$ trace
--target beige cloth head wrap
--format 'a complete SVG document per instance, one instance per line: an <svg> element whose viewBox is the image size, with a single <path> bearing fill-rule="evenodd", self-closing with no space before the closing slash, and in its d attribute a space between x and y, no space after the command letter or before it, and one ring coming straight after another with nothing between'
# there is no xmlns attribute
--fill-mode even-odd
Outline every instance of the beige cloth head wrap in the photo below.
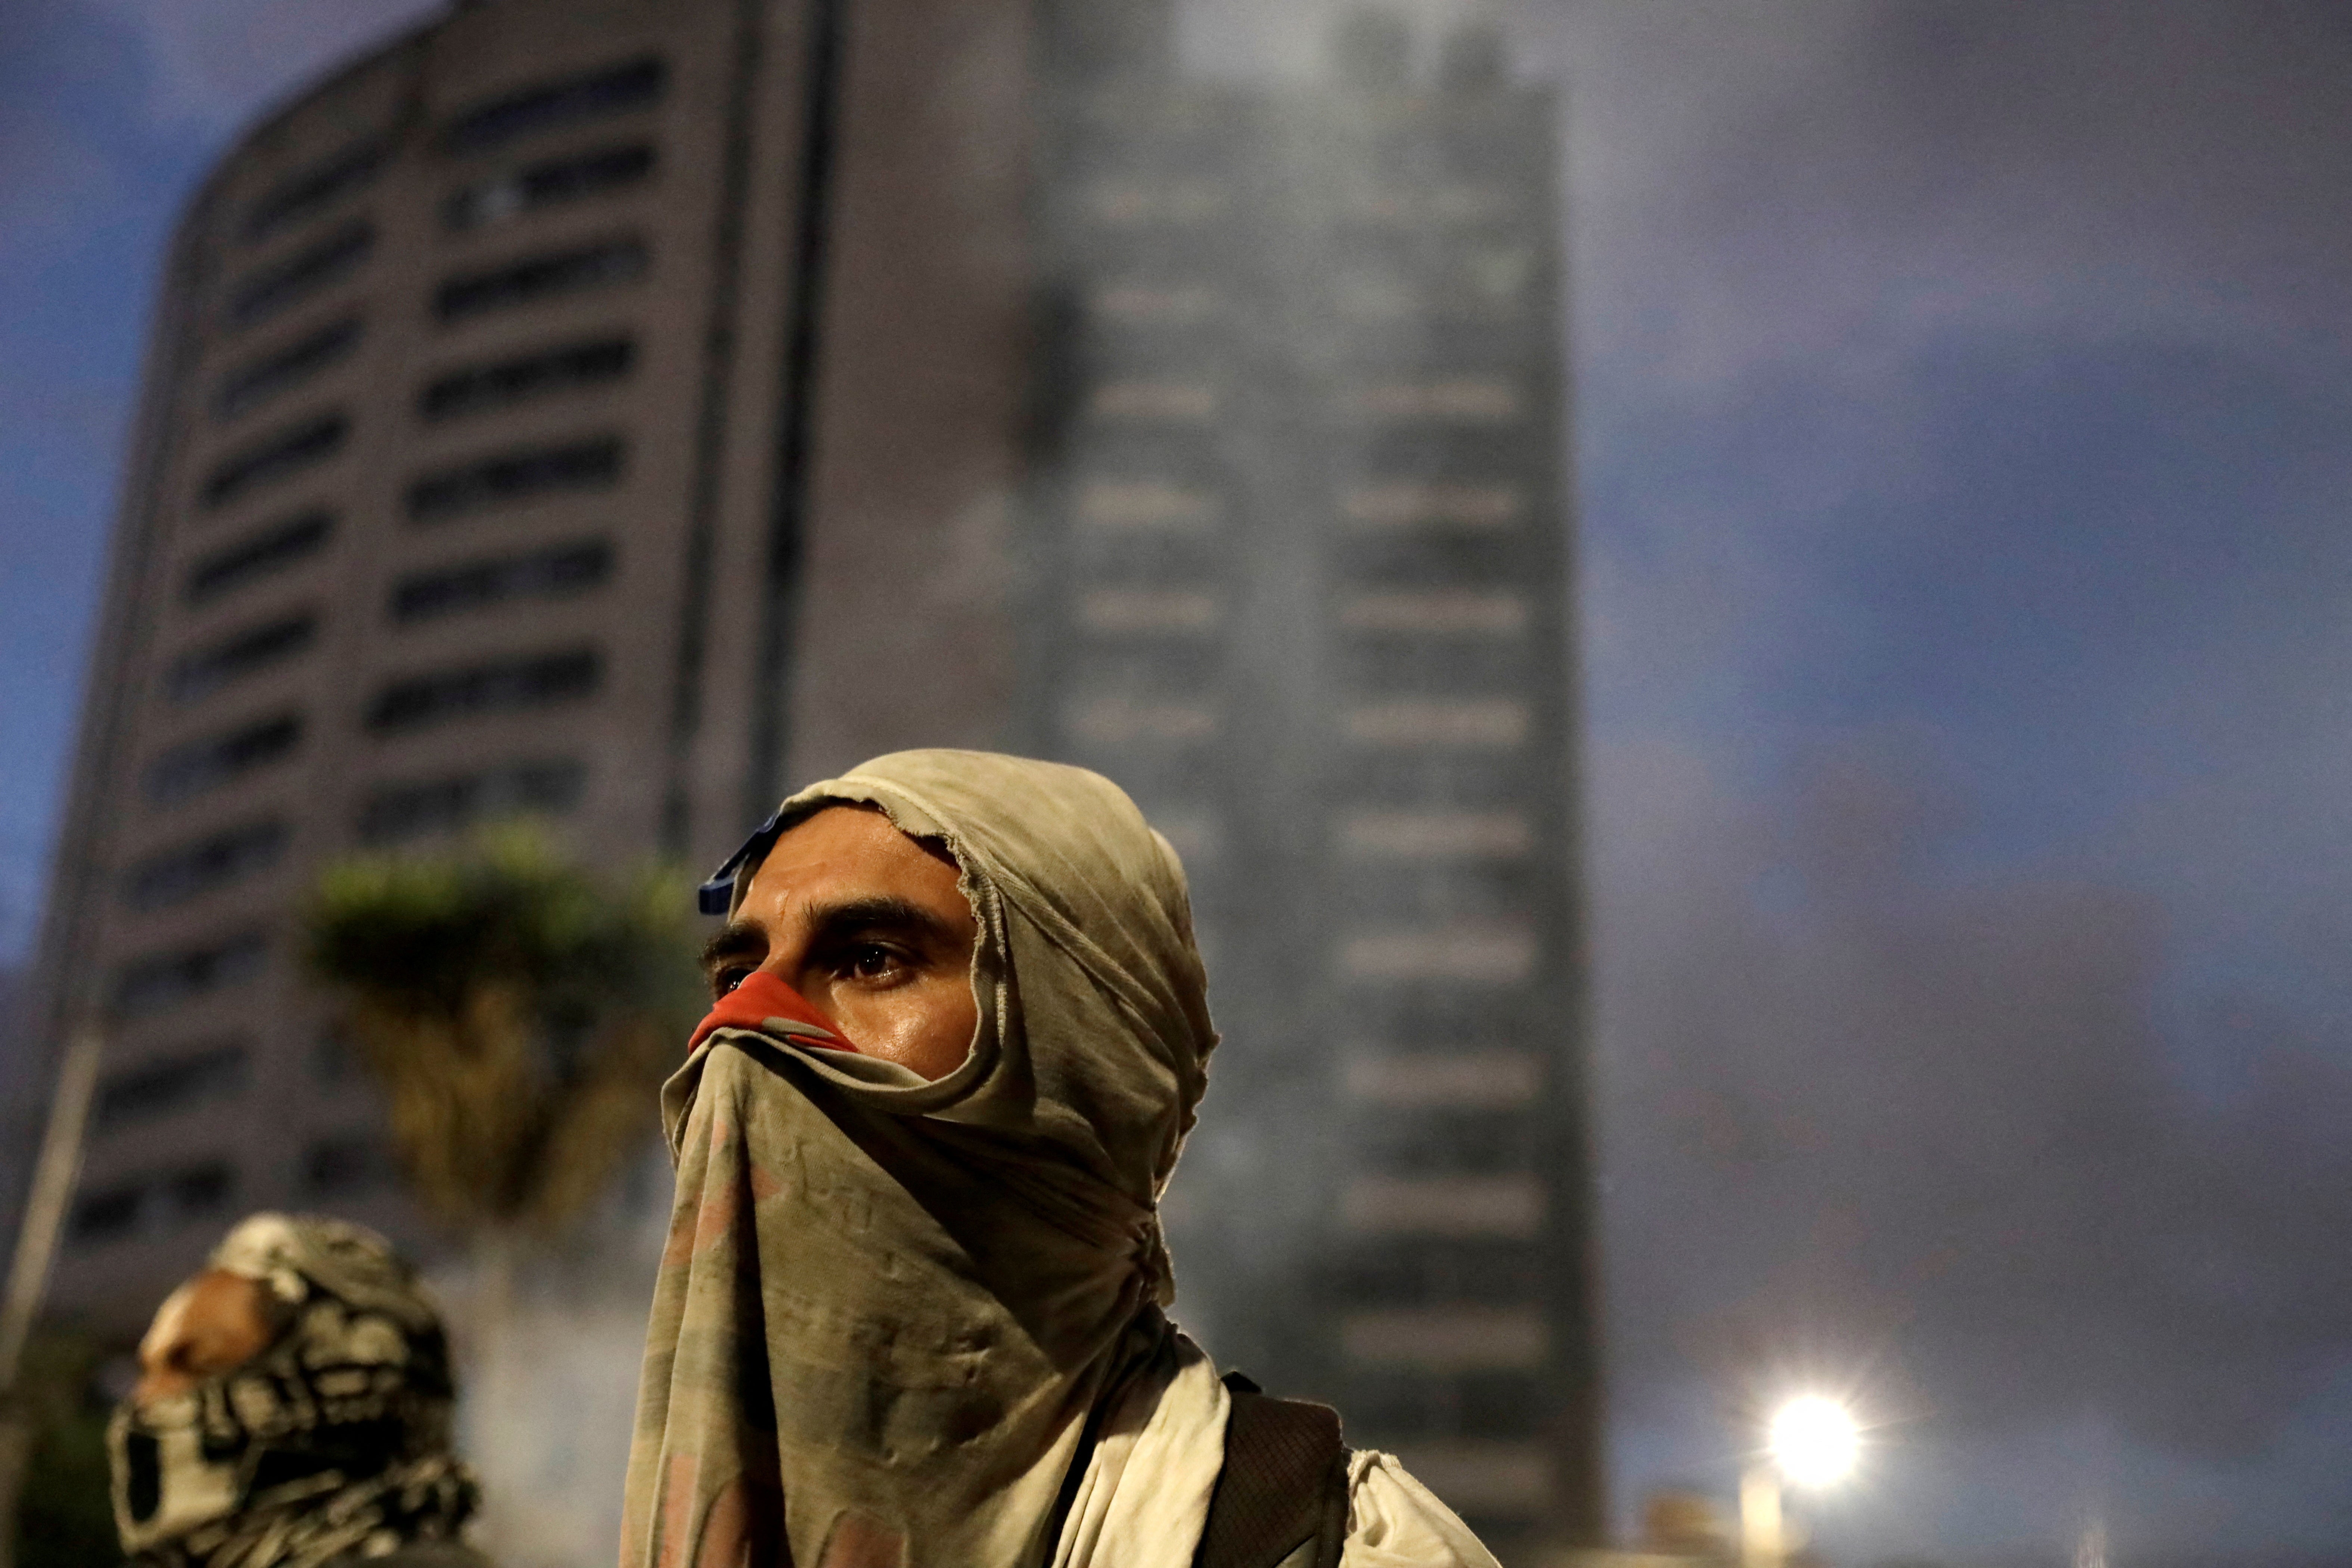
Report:
<svg viewBox="0 0 2352 1568"><path fill-rule="evenodd" d="M835 803L877 805L904 832L946 843L982 930L971 973L981 1019L968 1060L934 1083L881 1059L809 1051L790 1037L731 1029L715 1034L663 1090L664 1115L677 1164L677 1202L656 1291L626 1491L623 1568L794 1562L822 1568L1006 1568L1036 1561L1087 1411L1106 1392L1166 1352L1171 1280L1154 1208L1193 1120L1213 1042L1181 863L1121 790L1086 770L987 753L930 750L886 755L787 801L787 822Z"/></svg>

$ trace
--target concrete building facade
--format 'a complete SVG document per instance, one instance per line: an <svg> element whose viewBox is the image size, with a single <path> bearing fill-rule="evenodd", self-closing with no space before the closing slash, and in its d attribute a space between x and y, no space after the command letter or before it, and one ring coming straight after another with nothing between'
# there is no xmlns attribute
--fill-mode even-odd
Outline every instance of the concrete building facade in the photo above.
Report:
<svg viewBox="0 0 2352 1568"><path fill-rule="evenodd" d="M274 114L226 156L181 225L158 321L41 968L48 1031L96 1020L109 1035L99 1115L55 1302L121 1332L236 1215L264 1205L335 1208L413 1238L364 1092L299 973L294 910L317 866L352 848L421 846L502 814L540 814L584 855L715 862L789 784L903 744L1003 745L1097 766L1128 786L1186 855L1224 1046L1169 1211L1187 1323L1273 1389L1339 1403L1357 1443L1394 1448L1507 1552L1600 1532L1586 1134L1555 106L1476 28L1423 44L1374 16L1349 23L1322 77L1273 87L1202 83L1176 66L1168 5L1129 0L488 0L463 5Z"/></svg>
<svg viewBox="0 0 2352 1568"><path fill-rule="evenodd" d="M95 1020L109 1036L97 1117L53 1300L118 1332L132 1326L234 1215L262 1205L331 1206L423 1240L388 1176L373 1107L300 976L294 915L317 866L352 849L422 845L495 816L530 811L595 858L714 860L772 803L788 777L916 739L1000 742L1012 665L987 551L1013 485L1025 317L1018 6L505 0L460 7L273 114L226 156L181 223L158 312L79 758L43 939L41 1016L52 1037Z"/></svg>
<svg viewBox="0 0 2352 1568"><path fill-rule="evenodd" d="M1475 25L1431 39L1372 11L1343 18L1319 76L1264 86L1204 83L1176 68L1166 7L1068 5L1048 35L1037 207L1047 300L1034 496L1025 516L1024 710L1045 749L1119 777L1186 852L1226 1053L1171 1213L1177 1259L1204 1281L1211 1342L1276 1388L1337 1403L1355 1441L1396 1451L1510 1558L1541 1539L1598 1539L1599 1466L1583 1071L1584 969L1575 837L1577 783L1555 108L1549 90L1510 80L1499 36Z"/></svg>

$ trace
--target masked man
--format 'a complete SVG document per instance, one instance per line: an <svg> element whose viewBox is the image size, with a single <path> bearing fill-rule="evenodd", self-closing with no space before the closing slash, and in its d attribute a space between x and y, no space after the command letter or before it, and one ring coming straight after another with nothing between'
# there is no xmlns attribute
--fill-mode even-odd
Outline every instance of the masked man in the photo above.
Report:
<svg viewBox="0 0 2352 1568"><path fill-rule="evenodd" d="M1345 1452L1329 1410L1266 1398L1215 1368L1161 1313L1174 1293L1155 1207L1194 1118L1214 1039L1180 861L1116 785L1083 770L982 752L895 753L794 795L705 889L707 911L731 915L706 953L717 1002L662 1100L677 1170L677 1205L656 1294L625 1500L623 1568L1492 1568L1493 1559L1451 1512L1383 1454Z"/></svg>
<svg viewBox="0 0 2352 1568"><path fill-rule="evenodd" d="M448 1450L453 1393L443 1327L407 1264L374 1232L334 1219L258 1213L234 1227L203 1270L166 1299L140 1348L141 1380L109 1426L115 1514L124 1549L135 1563L161 1568L301 1568L362 1562L383 1568L487 1568L487 1560L458 1543L458 1531L478 1501L474 1477Z"/></svg>

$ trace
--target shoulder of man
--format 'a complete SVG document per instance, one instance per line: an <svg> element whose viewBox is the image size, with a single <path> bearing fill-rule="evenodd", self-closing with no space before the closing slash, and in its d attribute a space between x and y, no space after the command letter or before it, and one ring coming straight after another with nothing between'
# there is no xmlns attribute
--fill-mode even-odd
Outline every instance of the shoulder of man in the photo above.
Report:
<svg viewBox="0 0 2352 1568"><path fill-rule="evenodd" d="M1224 1380L1232 1396L1223 1464L1212 1500L1194 1568L1342 1568L1358 1548L1377 1551L1383 1562L1413 1563L1424 1568L1499 1568L1492 1555L1452 1510L1386 1454L1347 1450L1337 1412L1323 1405L1267 1397L1251 1379L1230 1373Z"/></svg>
<svg viewBox="0 0 2352 1568"><path fill-rule="evenodd" d="M1338 1568L1348 1526L1349 1468L1338 1414L1328 1405L1269 1397L1246 1375L1230 1372L1223 1380L1232 1396L1223 1463L1212 1500L1194 1568Z"/></svg>

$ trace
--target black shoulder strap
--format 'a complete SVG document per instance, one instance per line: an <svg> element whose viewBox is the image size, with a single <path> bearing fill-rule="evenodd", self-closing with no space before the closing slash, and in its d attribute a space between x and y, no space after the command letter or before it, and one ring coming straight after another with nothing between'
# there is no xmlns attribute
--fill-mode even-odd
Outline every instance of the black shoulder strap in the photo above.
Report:
<svg viewBox="0 0 2352 1568"><path fill-rule="evenodd" d="M1249 1378L1235 1373L1223 1379L1233 1396L1223 1465L1213 1496L1194 1568L1286 1568L1300 1549L1313 1545L1297 1568L1338 1568L1348 1523L1348 1464L1338 1414L1326 1405L1267 1397Z"/></svg>

